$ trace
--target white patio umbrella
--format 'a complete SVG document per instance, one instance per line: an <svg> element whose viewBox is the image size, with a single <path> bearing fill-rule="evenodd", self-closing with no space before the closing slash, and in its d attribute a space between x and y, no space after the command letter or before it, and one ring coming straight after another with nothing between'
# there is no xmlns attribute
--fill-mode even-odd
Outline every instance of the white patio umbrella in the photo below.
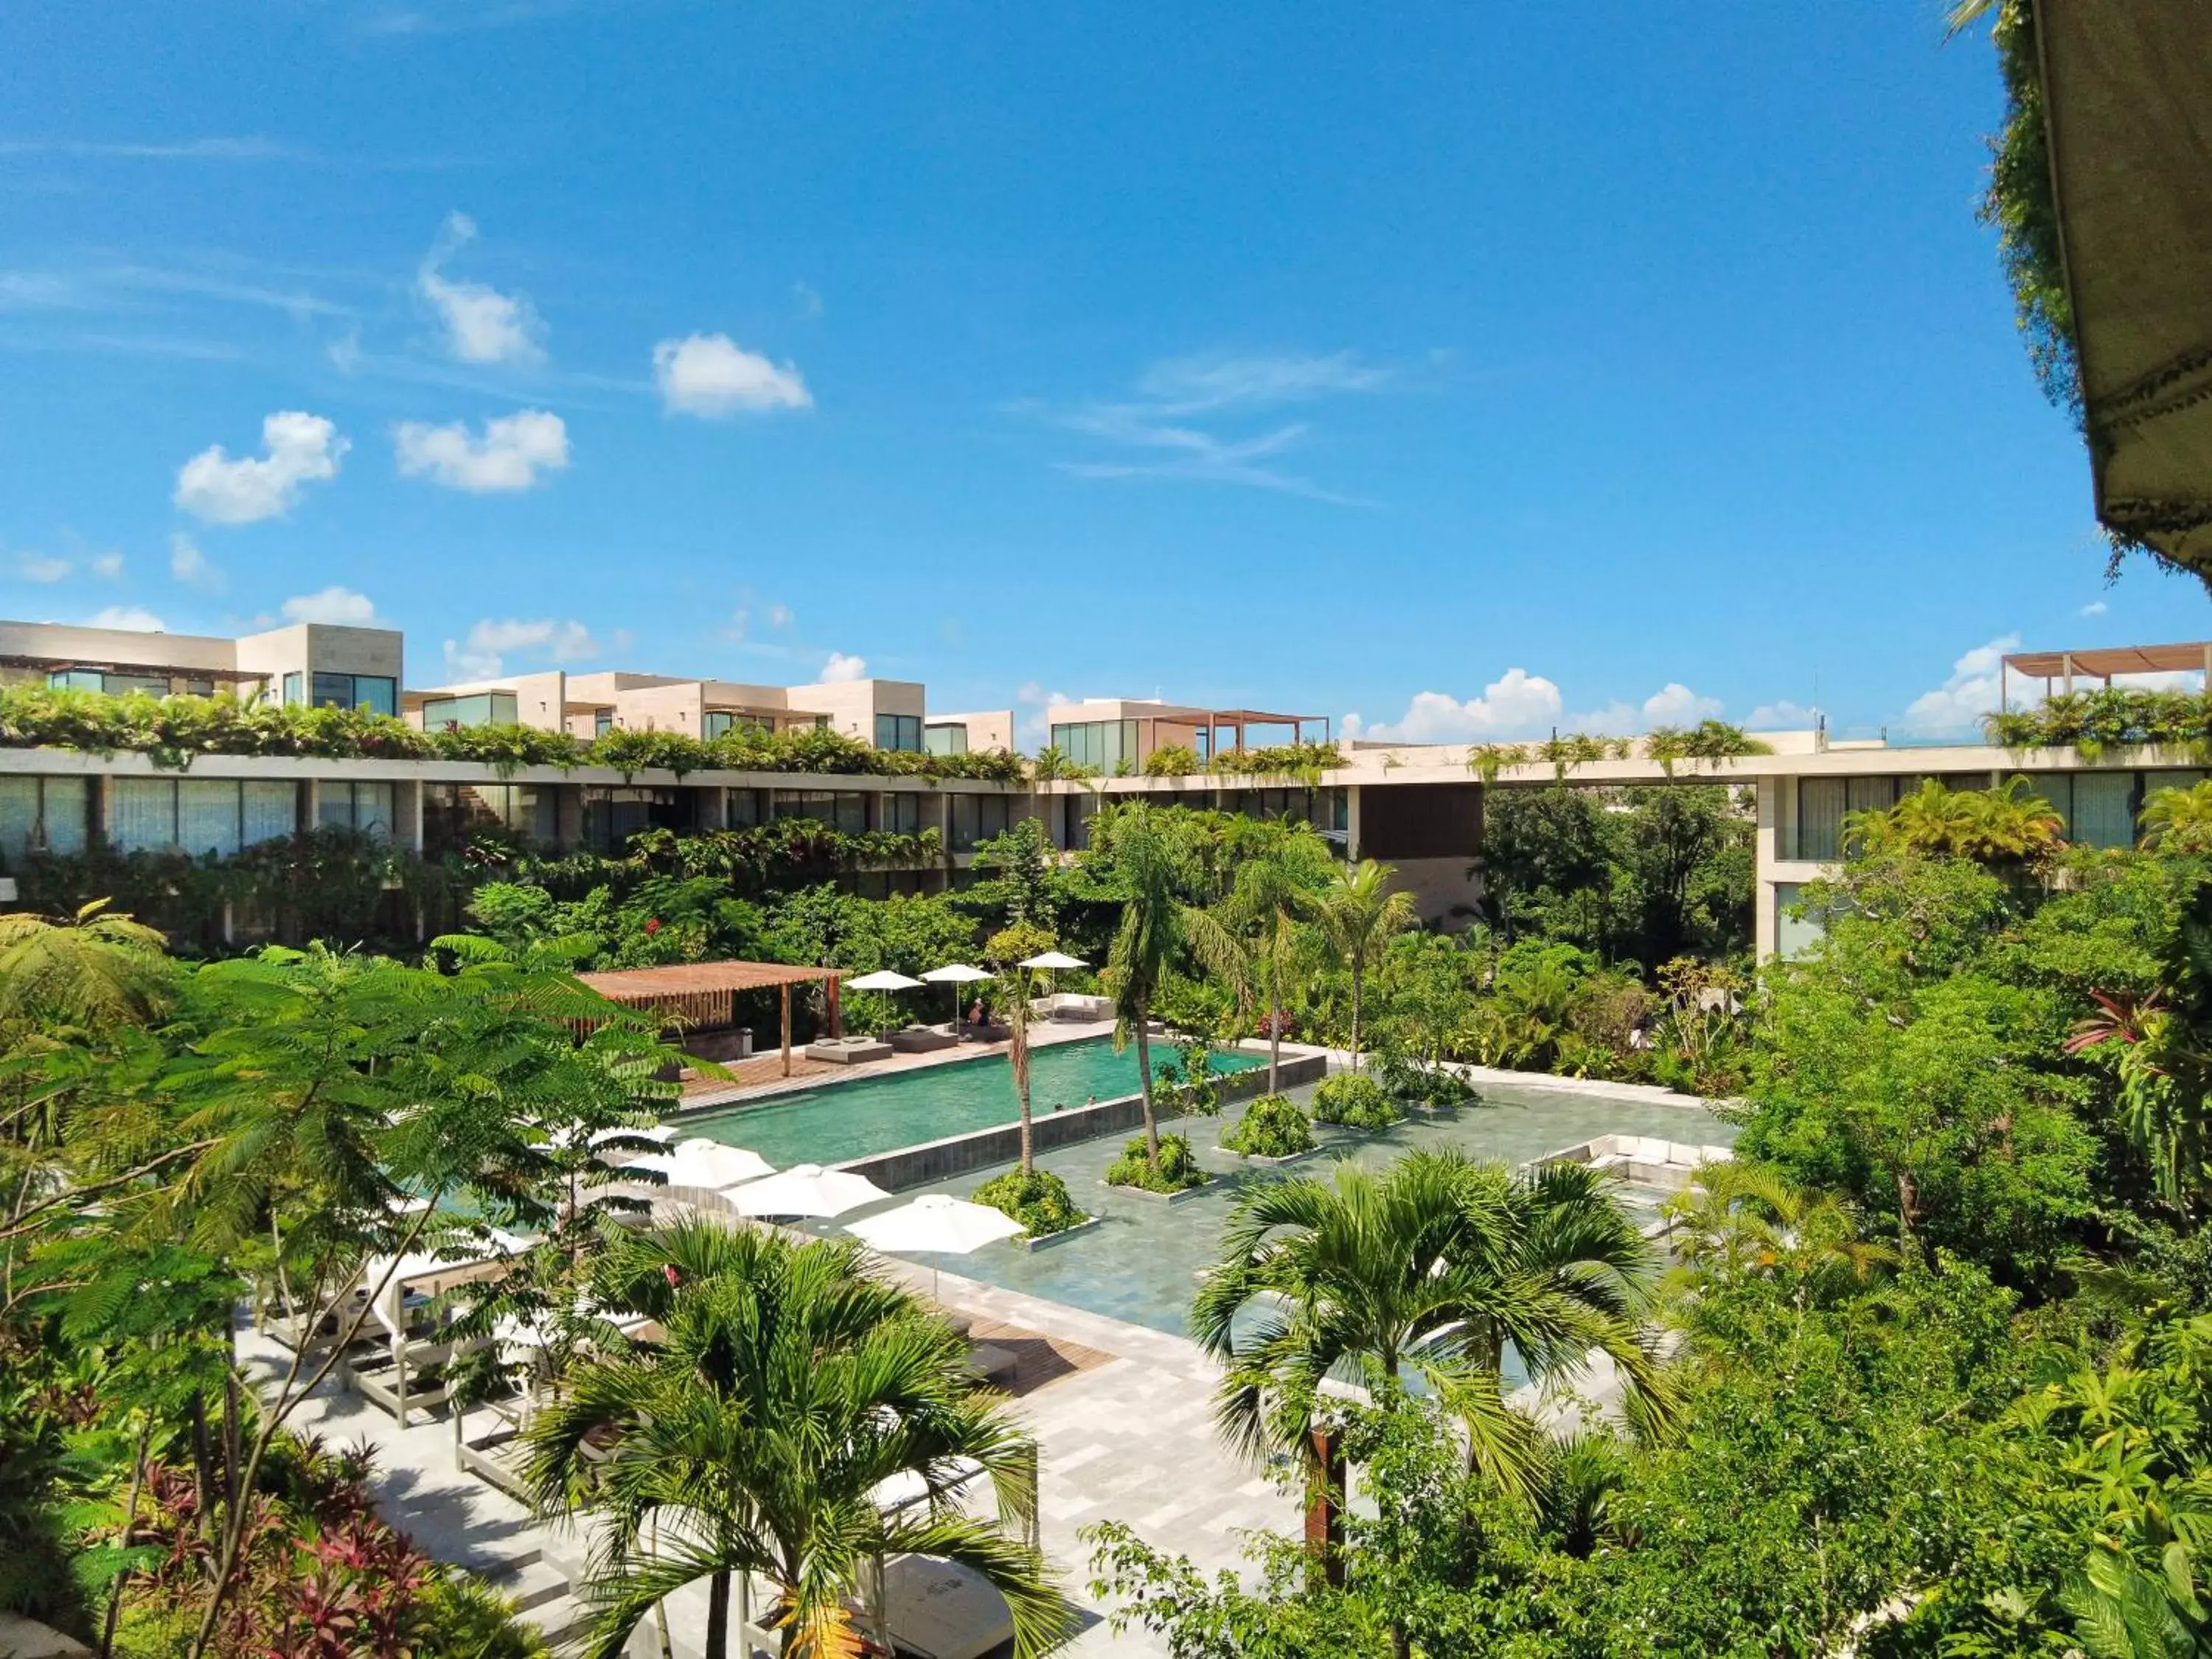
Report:
<svg viewBox="0 0 2212 1659"><path fill-rule="evenodd" d="M629 1160L629 1167L640 1167L659 1170L672 1188L694 1188L716 1192L771 1175L775 1167L753 1152L701 1137L679 1142L672 1152L643 1156Z"/></svg>
<svg viewBox="0 0 2212 1659"><path fill-rule="evenodd" d="M883 969L843 981L844 988L867 991L892 992L920 988L924 981L892 970Z"/></svg>
<svg viewBox="0 0 2212 1659"><path fill-rule="evenodd" d="M777 1175L739 1186L725 1195L740 1214L749 1217L833 1217L890 1195L863 1176L801 1163Z"/></svg>
<svg viewBox="0 0 2212 1659"><path fill-rule="evenodd" d="M886 993L895 993L922 988L924 981L890 969L881 969L843 982L843 989Z"/></svg>
<svg viewBox="0 0 2212 1659"><path fill-rule="evenodd" d="M876 1249L889 1254L966 1255L993 1242L1013 1237L1024 1231L1021 1224L999 1210L941 1194L925 1194L906 1204L848 1225L846 1231ZM937 1290L937 1266L933 1261L933 1300Z"/></svg>
<svg viewBox="0 0 2212 1659"><path fill-rule="evenodd" d="M927 981L958 985L990 980L996 976L981 969L962 963L953 963L924 972L921 978ZM960 1024L959 1012L959 993L955 990L952 1026L956 1033Z"/></svg>
<svg viewBox="0 0 2212 1659"><path fill-rule="evenodd" d="M1024 969L1057 970L1081 968L1089 965L1085 961L1054 949L1020 962L1018 965Z"/></svg>

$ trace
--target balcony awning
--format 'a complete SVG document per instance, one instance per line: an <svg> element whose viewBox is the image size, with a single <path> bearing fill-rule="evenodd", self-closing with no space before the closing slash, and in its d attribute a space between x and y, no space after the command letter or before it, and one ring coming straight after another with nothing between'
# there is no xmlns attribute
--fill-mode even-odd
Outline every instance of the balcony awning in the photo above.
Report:
<svg viewBox="0 0 2212 1659"><path fill-rule="evenodd" d="M2106 0L2037 0L2036 16L2053 183L2071 304L2098 518L2212 580L2212 30L2202 5L2181 3L2115 5Z"/></svg>

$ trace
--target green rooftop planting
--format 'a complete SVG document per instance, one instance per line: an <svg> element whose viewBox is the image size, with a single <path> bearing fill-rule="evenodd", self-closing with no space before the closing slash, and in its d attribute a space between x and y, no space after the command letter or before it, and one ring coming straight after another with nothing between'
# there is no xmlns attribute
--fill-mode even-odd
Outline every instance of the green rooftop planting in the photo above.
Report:
<svg viewBox="0 0 2212 1659"><path fill-rule="evenodd" d="M2181 750L2199 762L2212 757L2212 694L2112 687L2056 696L2034 708L1996 712L1984 716L1984 732L1991 743L2013 750L2045 747L2069 748L2093 763L2108 748L2149 746Z"/></svg>
<svg viewBox="0 0 2212 1659"><path fill-rule="evenodd" d="M479 726L424 732L394 717L362 710L245 702L228 697L119 696L29 684L0 687L0 748L54 747L100 754L143 753L161 768L182 770L203 755L357 759L454 760L489 764L504 774L528 767L608 766L629 776L650 770L684 775L708 770L916 776L1018 781L1025 775L1020 758L999 751L938 755L878 750L836 732L812 728L771 734L740 731L704 740L674 732L614 730L593 740L522 725Z"/></svg>
<svg viewBox="0 0 2212 1659"><path fill-rule="evenodd" d="M1770 744L1726 722L1710 718L1692 727L1656 726L1640 738L1581 733L1557 734L1540 743L1478 744L1470 749L1468 764L1486 783L1493 782L1504 769L1548 762L1559 779L1577 765L1607 761L1626 761L1641 757L1655 762L1672 778L1675 765L1685 759L1705 763L1772 752Z"/></svg>

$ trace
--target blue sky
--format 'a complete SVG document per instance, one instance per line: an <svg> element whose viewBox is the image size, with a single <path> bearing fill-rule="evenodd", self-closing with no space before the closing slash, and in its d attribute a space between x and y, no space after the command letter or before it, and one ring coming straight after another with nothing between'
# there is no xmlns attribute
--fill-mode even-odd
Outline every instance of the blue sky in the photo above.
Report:
<svg viewBox="0 0 2212 1659"><path fill-rule="evenodd" d="M109 612L210 631L288 615L385 620L408 631L410 682L559 662L790 683L857 671L928 680L939 708L1113 694L1358 714L1366 730L1454 738L1822 705L1839 731L1960 721L1978 701L1992 641L2054 647L2204 636L2204 594L2140 566L2106 589L2077 439L2033 384L1976 200L2000 95L1986 41L1942 42L1939 6L1419 4L745 4L605 0L19 0L0 33L0 615L73 621Z"/></svg>

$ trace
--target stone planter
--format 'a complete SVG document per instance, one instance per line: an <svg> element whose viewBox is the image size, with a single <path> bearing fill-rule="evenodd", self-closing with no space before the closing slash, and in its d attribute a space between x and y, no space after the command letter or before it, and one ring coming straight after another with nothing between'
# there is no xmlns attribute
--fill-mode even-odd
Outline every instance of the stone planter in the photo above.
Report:
<svg viewBox="0 0 2212 1659"><path fill-rule="evenodd" d="M1027 1251L1035 1251L1054 1247L1100 1227L1103 1224L1103 1218L1091 1216L1072 1227L1039 1237L1023 1235L1017 1236L1013 1242Z"/></svg>
<svg viewBox="0 0 2212 1659"><path fill-rule="evenodd" d="M1302 1152L1284 1157L1272 1157L1267 1155L1239 1153L1224 1147L1216 1148L1224 1155L1237 1158L1248 1164L1265 1167L1279 1167L1298 1163L1317 1156L1322 1149L1317 1146Z"/></svg>
<svg viewBox="0 0 2212 1659"><path fill-rule="evenodd" d="M1184 1188L1172 1194L1160 1194L1141 1187L1115 1185L1102 1180L1099 1184L1110 1191L1139 1198L1153 1203L1175 1205L1205 1194L1221 1183L1218 1177L1209 1176L1206 1181L1199 1185Z"/></svg>

